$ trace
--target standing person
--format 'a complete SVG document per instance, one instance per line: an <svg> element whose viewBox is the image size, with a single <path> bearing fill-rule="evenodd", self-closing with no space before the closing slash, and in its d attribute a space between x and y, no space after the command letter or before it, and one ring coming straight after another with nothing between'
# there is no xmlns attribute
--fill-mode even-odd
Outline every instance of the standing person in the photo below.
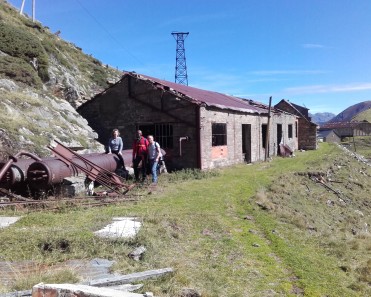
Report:
<svg viewBox="0 0 371 297"><path fill-rule="evenodd" d="M148 151L148 140L142 136L142 132L143 131L139 130L136 133L136 138L134 139L133 146L133 163L134 173L136 181L139 181L139 172L138 167L140 162L142 163L141 167L142 175L142 181L144 182L146 178L146 170Z"/></svg>
<svg viewBox="0 0 371 297"><path fill-rule="evenodd" d="M152 178L152 183L157 184L157 169L158 163L162 155L161 151L160 146L157 142L154 141L154 137L150 134L148 137L149 146L148 144L148 154L149 166L151 170Z"/></svg>
<svg viewBox="0 0 371 297"><path fill-rule="evenodd" d="M106 153L112 153L117 155L121 163L121 165L124 171L126 171L124 160L122 154L123 145L123 141L121 137L119 136L120 134L118 129L113 129L112 134L108 142L108 152Z"/></svg>

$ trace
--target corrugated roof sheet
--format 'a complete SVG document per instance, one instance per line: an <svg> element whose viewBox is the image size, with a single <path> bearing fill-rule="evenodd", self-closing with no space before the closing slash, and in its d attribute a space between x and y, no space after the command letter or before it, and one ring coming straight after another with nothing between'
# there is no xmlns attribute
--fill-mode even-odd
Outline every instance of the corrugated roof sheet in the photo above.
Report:
<svg viewBox="0 0 371 297"><path fill-rule="evenodd" d="M323 130L328 129L333 129L350 128L354 128L365 123L359 122L328 122L326 123L321 125L320 128L321 129Z"/></svg>
<svg viewBox="0 0 371 297"><path fill-rule="evenodd" d="M261 103L246 99L236 97L212 91L209 91L196 88L167 81L152 77L131 72L124 72L124 74L133 76L137 78L150 81L155 84L159 84L161 88L171 91L180 96L186 96L188 100L192 101L196 104L205 104L208 106L212 106L223 109L229 109L252 113L268 113L268 106Z"/></svg>

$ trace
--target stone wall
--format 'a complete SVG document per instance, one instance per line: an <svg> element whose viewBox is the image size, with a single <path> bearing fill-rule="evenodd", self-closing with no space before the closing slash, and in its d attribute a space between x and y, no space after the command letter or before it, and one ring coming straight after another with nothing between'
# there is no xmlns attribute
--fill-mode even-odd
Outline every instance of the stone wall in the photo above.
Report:
<svg viewBox="0 0 371 297"><path fill-rule="evenodd" d="M173 166L179 168L183 168L187 167L191 168L198 167L197 160L197 138L196 122L197 106L184 100L180 100L172 94L163 90L156 88L152 83L131 77L125 77L121 81L90 101L81 106L77 111L88 120L90 126L98 133L100 142L106 144L113 128L118 128L124 143L124 149L131 149L137 127L144 125L163 124L170 124L173 128L173 147L165 149L167 153L166 157L169 167ZM188 136L188 140L180 143L179 138Z"/></svg>
<svg viewBox="0 0 371 297"><path fill-rule="evenodd" d="M306 118L301 115L294 107L285 101L283 100L278 103L275 107L292 114L296 114L299 118L298 123L298 145L299 149L312 150L317 149L317 125L313 123ZM300 112L304 112L304 116L308 116L308 109L304 108L301 108ZM297 109L301 107L296 105Z"/></svg>
<svg viewBox="0 0 371 297"><path fill-rule="evenodd" d="M173 133L173 148L165 148L167 153L166 160L170 168L198 168L205 169L219 167L244 162L245 156L242 147L242 124L247 125L251 128L250 147L248 153L250 157L249 161L253 162L265 159L265 149L263 145L262 125L267 124L268 119L267 115L251 114L202 106L191 102L189 98L183 98L181 94L177 96L167 91L166 87L160 86L152 82L126 75L121 81L79 108L78 112L88 120L89 124L99 135L99 140L105 145L113 128L118 128L124 141L124 149L131 148L136 129L141 126L159 124L171 124ZM277 140L277 124L282 125L282 143L289 145L293 150L297 149L297 138L288 139L287 127L290 123L295 128L296 116L280 113L282 114L272 114L270 134L269 157L277 154L278 146L281 140ZM227 145L219 146L212 146L212 123L227 123Z"/></svg>
<svg viewBox="0 0 371 297"><path fill-rule="evenodd" d="M299 118L299 149L309 150L313 150L317 149L317 126L314 124L302 118Z"/></svg>

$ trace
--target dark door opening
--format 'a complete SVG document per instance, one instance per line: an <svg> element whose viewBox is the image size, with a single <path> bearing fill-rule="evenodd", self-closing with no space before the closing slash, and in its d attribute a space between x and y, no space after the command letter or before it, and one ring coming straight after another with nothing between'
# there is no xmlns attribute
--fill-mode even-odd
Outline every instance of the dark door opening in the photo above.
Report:
<svg viewBox="0 0 371 297"><path fill-rule="evenodd" d="M173 147L173 128L172 124L140 124L136 126L138 127L137 128L142 131L144 137L146 137L149 135L153 135L156 142L157 141L163 149L172 149Z"/></svg>
<svg viewBox="0 0 371 297"><path fill-rule="evenodd" d="M244 161L247 163L251 163L251 125L249 124L242 124L242 152L244 155Z"/></svg>
<svg viewBox="0 0 371 297"><path fill-rule="evenodd" d="M281 154L280 153L280 144L282 140L282 124L277 124L277 155Z"/></svg>

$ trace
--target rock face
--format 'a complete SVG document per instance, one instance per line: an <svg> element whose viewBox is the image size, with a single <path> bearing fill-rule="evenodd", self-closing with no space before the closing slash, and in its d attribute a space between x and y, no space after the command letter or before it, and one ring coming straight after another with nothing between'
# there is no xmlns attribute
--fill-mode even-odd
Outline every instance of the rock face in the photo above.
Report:
<svg viewBox="0 0 371 297"><path fill-rule="evenodd" d="M83 54L82 49L71 43L63 40L51 33L48 28L37 22L32 22L28 17L19 15L16 9L6 2L0 2L0 66L0 160L4 160L22 149L43 156L51 155L46 147L54 140L58 140L67 146L82 148L84 152L103 151L104 147L96 141L98 135L74 109L110 85L108 81L113 83L119 80L121 76L121 72L102 63L90 55Z"/></svg>
<svg viewBox="0 0 371 297"><path fill-rule="evenodd" d="M41 156L45 156L49 154L46 146L57 140L70 147L80 147L85 149L85 152L96 151L103 151L103 146L95 141L97 135L88 124L86 120L79 115L75 110L67 101L33 89L18 86L15 82L5 79L0 79L0 95L2 99L0 103L0 120L1 124L0 133L0 158L5 160L7 155L14 154L22 149L34 152Z"/></svg>

